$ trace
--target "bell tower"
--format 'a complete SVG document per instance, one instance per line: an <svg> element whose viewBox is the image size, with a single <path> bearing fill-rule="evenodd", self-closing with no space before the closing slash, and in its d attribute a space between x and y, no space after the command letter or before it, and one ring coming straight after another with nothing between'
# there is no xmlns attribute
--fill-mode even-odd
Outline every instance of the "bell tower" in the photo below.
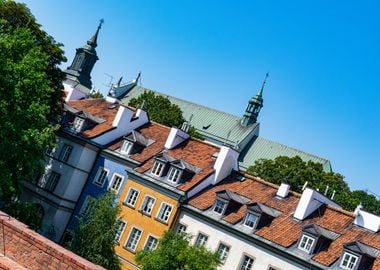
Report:
<svg viewBox="0 0 380 270"><path fill-rule="evenodd" d="M83 47L76 49L76 54L72 63L65 71L68 79L79 83L90 89L92 88L91 76L90 74L96 62L99 58L98 57L95 49L97 46L97 40L99 32L104 21L102 18L95 33L87 42Z"/></svg>

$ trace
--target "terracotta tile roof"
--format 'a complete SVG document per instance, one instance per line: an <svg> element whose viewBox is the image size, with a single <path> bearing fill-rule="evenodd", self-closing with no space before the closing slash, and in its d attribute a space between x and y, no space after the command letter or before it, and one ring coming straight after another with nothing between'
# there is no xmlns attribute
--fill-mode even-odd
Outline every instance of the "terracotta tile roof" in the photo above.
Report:
<svg viewBox="0 0 380 270"><path fill-rule="evenodd" d="M190 138L173 149L163 151L167 154L173 158L182 160L188 163L202 169L189 179L184 182L177 187L180 190L186 192L199 183L199 182L207 177L214 171L213 166L216 159L213 154L220 151L220 148L216 146L210 144L196 139ZM140 167L135 170L141 173L145 173L151 169L154 163L154 155L147 162Z"/></svg>
<svg viewBox="0 0 380 270"><path fill-rule="evenodd" d="M358 241L380 250L380 237L379 233L374 233L360 227L353 225L354 217L352 213L329 206L324 205L317 210L304 220L300 221L292 218L300 198L299 194L292 192L285 198L277 198L275 195L279 187L266 182L260 179L245 175L246 180L242 181L238 180L233 176L206 190L189 200L188 204L202 211L208 210L214 204L216 197L216 192L222 190L228 190L249 198L254 202L258 202L282 212L281 215L273 219L269 226L265 226L255 231L255 234L284 247L288 248L295 244L300 238L302 234L302 227L308 224L316 224L323 228L334 232L340 235L337 239L333 241L326 250L316 253L312 258L314 261L326 266L329 266L339 259L342 253L344 244L354 241ZM226 221L233 224L243 219L246 213L246 205L242 205L233 211L227 212L223 218ZM380 269L380 258L376 258L372 269Z"/></svg>
<svg viewBox="0 0 380 270"><path fill-rule="evenodd" d="M80 133L80 135L86 138L92 138L100 135L114 128L112 125L113 121L120 106L120 104L115 104L114 106L110 107L112 104L108 102L101 98L95 99L86 99L71 101L67 104L78 110L87 112L94 116L101 118L105 120L103 123L97 124L92 128L86 130Z"/></svg>

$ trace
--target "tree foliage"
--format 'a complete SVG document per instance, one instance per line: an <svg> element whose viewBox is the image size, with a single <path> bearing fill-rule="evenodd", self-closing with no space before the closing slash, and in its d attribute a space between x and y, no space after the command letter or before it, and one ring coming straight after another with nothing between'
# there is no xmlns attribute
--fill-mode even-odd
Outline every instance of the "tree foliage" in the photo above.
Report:
<svg viewBox="0 0 380 270"><path fill-rule="evenodd" d="M87 216L82 216L79 220L78 226L75 229L73 238L69 244L69 249L81 256L96 264L102 265L104 267L109 270L120 269L119 261L114 249L114 243L117 231L116 225L118 216L120 212L120 207L114 205L114 193L107 193L107 194L97 199L91 209Z"/></svg>
<svg viewBox="0 0 380 270"><path fill-rule="evenodd" d="M144 110L149 114L150 119L154 121L170 127L173 126L180 127L185 120L183 117L181 109L176 105L171 103L169 99L160 95L155 95L155 93L151 91L144 91L141 95L136 98L132 98L129 102L130 106L137 108L142 106Z"/></svg>
<svg viewBox="0 0 380 270"><path fill-rule="evenodd" d="M189 244L190 237L184 233L178 234L172 231L167 231L160 240L156 249L154 250L145 250L139 251L136 255L136 260L143 270L209 270L216 269L220 262L216 253L213 253L202 246L201 247L193 246Z"/></svg>
<svg viewBox="0 0 380 270"><path fill-rule="evenodd" d="M328 173L323 171L322 164L310 161L306 162L302 160L299 156L293 157L279 156L273 160L267 159L261 159L254 162L256 163L248 168L247 173L260 177L270 182L277 184L284 182L290 185L292 190L298 192L302 192L302 187L307 180L308 185L323 192L326 190L326 186L329 186L328 194L330 197L335 189L335 195L334 200L344 208L348 210L353 211L360 202L366 210L378 214L380 213L380 200L377 200L375 196L371 195L364 191L350 191L350 188L344 180L342 175L338 173Z"/></svg>
<svg viewBox="0 0 380 270"><path fill-rule="evenodd" d="M6 212L11 216L13 217L17 217L18 220L28 225L31 229L36 230L40 229L42 224L43 211L42 206L39 205L34 203L14 201L10 201L12 202L7 203L4 210Z"/></svg>
<svg viewBox="0 0 380 270"><path fill-rule="evenodd" d="M2 178L0 185L0 197L4 200L8 200L19 191L19 181L25 179L32 179L42 170L43 150L47 145L52 145L55 140L54 132L57 128L52 122L60 111L62 106L62 80L64 76L58 66L65 58L60 44L56 43L52 37L40 29L40 26L25 5L11 1L0 0L0 127L0 174Z"/></svg>

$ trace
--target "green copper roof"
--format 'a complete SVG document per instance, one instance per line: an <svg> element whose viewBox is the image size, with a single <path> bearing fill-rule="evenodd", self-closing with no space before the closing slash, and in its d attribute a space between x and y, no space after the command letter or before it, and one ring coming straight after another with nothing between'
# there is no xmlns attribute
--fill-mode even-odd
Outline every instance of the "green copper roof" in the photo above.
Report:
<svg viewBox="0 0 380 270"><path fill-rule="evenodd" d="M284 156L293 157L298 155L302 160L307 161L311 161L321 163L323 166L324 171L328 172L332 171L331 165L329 160L313 155L291 147L259 137L254 137L251 141L241 153L239 157L240 165L241 169L246 170L249 166L253 165L256 160L261 159L274 159L279 156Z"/></svg>

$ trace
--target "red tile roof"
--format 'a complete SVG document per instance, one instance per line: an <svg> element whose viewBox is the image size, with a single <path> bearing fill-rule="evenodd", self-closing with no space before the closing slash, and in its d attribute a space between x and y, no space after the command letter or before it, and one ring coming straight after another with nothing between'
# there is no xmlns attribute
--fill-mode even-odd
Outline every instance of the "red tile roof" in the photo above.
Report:
<svg viewBox="0 0 380 270"><path fill-rule="evenodd" d="M279 198L275 196L279 186L272 184L245 174L246 180L242 181L236 179L235 177L231 177L193 197L189 202L190 205L203 211L209 209L214 204L216 196L216 192L222 190L228 190L251 199L252 202L258 202L282 212L282 214L274 219L269 226L265 226L256 230L255 234L260 236L272 242L287 248L296 243L300 238L302 234L302 226L309 224L315 224L321 227L341 235L335 240L331 244L326 250L317 253L311 258L315 261L323 265L329 266L338 260L343 250L343 244L356 241L366 244L380 250L380 234L371 232L366 229L353 225L354 217L353 213L342 210L329 206L323 206L302 221L292 218L300 198L299 194L292 192L285 198ZM229 212L222 218L226 221L233 224L243 219L246 213L246 205L243 205L232 212ZM377 258L372 269L380 269L380 258Z"/></svg>

